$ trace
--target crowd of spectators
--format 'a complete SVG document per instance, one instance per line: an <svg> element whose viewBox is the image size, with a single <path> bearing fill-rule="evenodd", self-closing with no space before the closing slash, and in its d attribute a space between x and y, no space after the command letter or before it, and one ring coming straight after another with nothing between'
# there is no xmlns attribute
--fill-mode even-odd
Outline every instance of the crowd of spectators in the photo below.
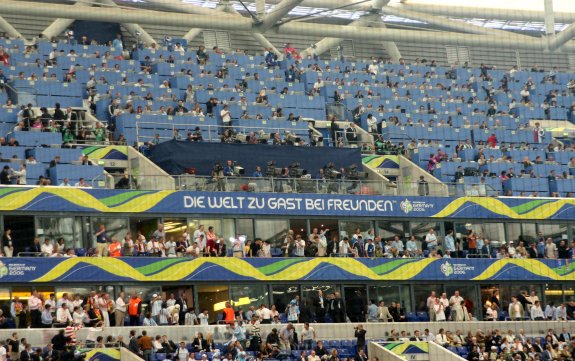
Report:
<svg viewBox="0 0 575 361"><path fill-rule="evenodd" d="M508 258L527 259L575 259L575 242L564 239L557 241L550 237L546 237L540 231L536 238L528 242L522 235L518 239L505 242L489 239L481 233L469 228L466 234L457 234L452 230L448 230L446 236L439 236L433 227L422 237L411 236L404 238L398 235L388 238L377 236L372 228L364 231L357 227L352 234L338 235L329 229L314 228L308 236L289 229L285 238L274 241L256 238L252 240L242 235L225 240L213 226L201 225L191 234L186 231L177 236L167 235L162 223L148 237L139 231L134 239L129 231L124 238L120 240L114 237L108 237L105 225L101 224L94 235L96 247L81 251L80 256L100 256L123 257L139 256L162 257L285 257L331 257L386 258L483 258L504 259ZM74 257L78 255L77 250L67 247L63 238L59 238L55 241L47 237L42 241L36 237L32 245L27 248L25 254L29 256ZM11 258L14 254L11 229L7 229L2 238L0 255Z"/></svg>
<svg viewBox="0 0 575 361"><path fill-rule="evenodd" d="M575 345L575 339L566 326L559 332L549 328L545 334L528 336L521 329L517 333L493 327L486 331L478 330L465 334L455 326L453 331L447 322L434 334L427 328L422 331L416 330L411 333L401 329L400 322L406 322L405 312L398 302L387 307L383 301L370 301L369 307L354 298L349 309L344 310L343 301L337 291L326 296L320 291L309 300L292 299L281 313L273 305L269 308L264 304L243 309L226 301L216 324L205 336L202 332L196 332L190 339L170 340L166 335L148 336L154 332L154 327L171 325L208 326L210 317L206 308L197 314L194 307L188 307L186 294L182 293L177 298L172 292L167 298L154 294L147 300L142 300L142 294L134 292L127 298L122 291L114 301L108 293L93 291L86 295L64 293L59 300L52 294L47 298L34 290L25 306L16 295L12 300L10 309L16 328L62 328L42 351L32 350L26 340L18 338L18 332L0 345L15 361L24 353L37 353L51 356L55 361L70 346L97 348L125 347L148 361L153 361L155 353L166 354L167 358L194 360L197 352L200 359L212 359L243 360L247 357L276 359L302 356L305 361L330 360L366 360L366 340L396 342L419 341L434 342L471 360L571 360ZM445 293L438 297L433 291L426 301L431 322L467 321L473 318L469 309L474 305L456 291L449 299ZM354 329L337 350L325 345L312 325L316 323L345 321L354 323ZM523 320L526 314L535 315L540 302L533 291L531 294L521 293L511 298L508 320ZM361 322L398 322L398 327L383 335L368 335ZM127 338L106 336L106 328L128 325L133 326L143 325L147 327L139 337L133 329ZM565 305L561 303L550 316L541 315L541 319L565 321L572 318L566 316ZM495 292L484 304L488 312L501 301ZM88 328L85 339L79 341L75 334L82 328ZM260 325L268 324L273 327L267 335L263 334ZM575 301L568 305L574 311ZM2 316L0 320L5 325L6 318ZM447 304L447 314L442 308Z"/></svg>

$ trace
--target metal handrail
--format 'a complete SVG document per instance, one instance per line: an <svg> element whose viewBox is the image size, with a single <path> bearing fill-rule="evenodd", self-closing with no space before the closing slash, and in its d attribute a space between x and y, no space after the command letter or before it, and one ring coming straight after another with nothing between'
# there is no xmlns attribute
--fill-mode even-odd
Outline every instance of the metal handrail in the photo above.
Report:
<svg viewBox="0 0 575 361"><path fill-rule="evenodd" d="M183 129L188 129L188 131L193 131L196 127L207 128L207 137L203 137L203 141L212 142L220 140L220 130L222 134L227 129L240 129L243 131L235 136L248 136L250 132L254 132L259 137L265 134L268 140L271 140L270 135L277 133L286 136L289 134L295 139L300 137L293 133L294 130L290 128L269 126L265 127L260 127L236 125L234 124L229 126L215 125L208 125L200 123L194 123L190 124L180 123L152 122L138 121L136 123L136 136L138 142L143 143L140 139L154 139L154 136L146 136L140 135L140 130L143 125L151 125L153 129L172 129L172 137L159 137L160 140L169 140L175 138L174 133ZM212 138L212 130L218 130L218 135L216 139ZM206 135L205 130L202 135L202 136ZM275 121L267 121L272 123ZM184 138L179 139L184 141Z"/></svg>

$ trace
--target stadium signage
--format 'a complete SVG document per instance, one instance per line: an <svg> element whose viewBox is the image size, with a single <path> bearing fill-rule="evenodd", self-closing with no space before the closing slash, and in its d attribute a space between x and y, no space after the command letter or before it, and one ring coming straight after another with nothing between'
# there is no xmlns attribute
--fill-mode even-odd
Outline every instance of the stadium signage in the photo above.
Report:
<svg viewBox="0 0 575 361"><path fill-rule="evenodd" d="M277 211L328 212L393 212L396 200L373 199L365 197L359 198L321 197L305 196L271 196L267 195L251 196L224 195L213 195L209 196L203 195L192 196L188 195L183 195L183 205L185 209L208 210L229 210L258 211L264 210Z"/></svg>

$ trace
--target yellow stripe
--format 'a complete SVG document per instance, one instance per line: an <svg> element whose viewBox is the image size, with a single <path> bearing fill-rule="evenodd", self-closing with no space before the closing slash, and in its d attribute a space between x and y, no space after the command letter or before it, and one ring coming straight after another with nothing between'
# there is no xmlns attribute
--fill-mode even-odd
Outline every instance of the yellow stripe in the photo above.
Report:
<svg viewBox="0 0 575 361"><path fill-rule="evenodd" d="M176 281L184 279L204 265L211 264L221 267L239 276L262 281L299 280L310 277L316 267L327 264L357 276L365 277L371 280L407 280L416 276L426 267L437 259L423 259L418 262L412 262L405 264L386 274L379 275L357 260L352 258L330 259L315 258L294 264L279 272L272 275L266 275L243 259L237 258L216 259L212 258L201 258L193 259L173 265L155 274L147 276L140 273L134 268L120 259L108 257L98 258L84 257L80 258L70 258L63 261L43 276L36 279L32 282L49 282L60 278L80 263L90 264L104 270L138 281Z"/></svg>
<svg viewBox="0 0 575 361"><path fill-rule="evenodd" d="M545 264L537 260L521 259L502 259L489 266L488 268L472 280L478 280L478 281L490 279L500 272L506 265L514 265L520 267L525 270L542 277L547 277L553 280L570 281L575 281L575 272L564 276L558 274Z"/></svg>
<svg viewBox="0 0 575 361"><path fill-rule="evenodd" d="M442 218L451 216L454 214L467 202L476 204L491 212L514 219L548 219L560 210L564 205L575 205L575 200L571 199L562 199L541 205L530 211L524 214L519 214L500 200L495 198L487 197L462 197L453 201L443 209L431 217Z"/></svg>

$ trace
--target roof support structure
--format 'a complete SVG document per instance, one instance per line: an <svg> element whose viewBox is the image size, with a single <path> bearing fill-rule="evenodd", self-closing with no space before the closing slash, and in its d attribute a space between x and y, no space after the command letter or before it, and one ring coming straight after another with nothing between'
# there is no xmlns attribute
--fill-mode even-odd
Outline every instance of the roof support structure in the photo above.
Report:
<svg viewBox="0 0 575 361"><path fill-rule="evenodd" d="M544 4L545 24L545 32L547 36L551 36L551 35L555 34L555 20L553 10L553 0L544 0Z"/></svg>
<svg viewBox="0 0 575 361"><path fill-rule="evenodd" d="M395 3L390 5L391 6L403 9L416 11L428 14L451 17L466 18L496 19L500 20L519 21L533 21L540 22L545 16L544 11L513 9L500 9L458 6L430 5L402 3ZM560 13L555 13L555 21L562 23L570 23L575 22L575 12L562 12ZM322 2L326 0L310 0L315 2L318 1Z"/></svg>
<svg viewBox="0 0 575 361"><path fill-rule="evenodd" d="M50 39L53 37L57 36L66 30L70 26L74 23L74 19L58 18L52 22L47 28L42 31L42 34L45 38ZM77 1L71 6L76 7L84 7L89 5L81 1Z"/></svg>
<svg viewBox="0 0 575 361"><path fill-rule="evenodd" d="M59 18L63 17L72 19L122 23L131 23L189 27L225 30L241 32L262 32L260 27L254 24L251 19L231 15L196 16L179 13L169 13L145 10L114 11L108 8L94 7L87 11L81 7L24 1L2 0L0 4L0 13L8 15L15 14L20 15L39 16ZM338 25L308 23L302 22L288 22L274 27L274 34L295 36L333 37L338 38L367 41L398 41L410 43L426 43L430 44L487 47L492 49L505 48L543 51L548 48L546 39L526 37L522 42L512 37L503 37L499 35L482 35L447 32L439 32L415 30L372 28L362 27L360 32L357 28ZM569 41L561 47L566 51L575 51L575 42ZM558 39L570 38L569 34L559 34ZM571 31L575 31L574 25Z"/></svg>
<svg viewBox="0 0 575 361"><path fill-rule="evenodd" d="M302 51L300 55L305 58L309 55L315 56L319 56L328 51L332 48L340 44L344 39L342 38L337 38L327 37L322 39L316 43L312 46ZM359 27L368 23L369 22L374 21L374 17L364 16L347 25L347 27Z"/></svg>
<svg viewBox="0 0 575 361"><path fill-rule="evenodd" d="M136 23L130 23L124 22L120 24L134 37L142 41L147 44L157 43L152 36L145 30L141 26ZM112 0L99 0L100 4L107 5L113 8L118 8L118 12L120 10L117 4Z"/></svg>
<svg viewBox="0 0 575 361"><path fill-rule="evenodd" d="M575 23L573 23L566 28L562 31L554 36L549 42L549 45L548 50L552 52L556 50L572 39L575 35Z"/></svg>
<svg viewBox="0 0 575 361"><path fill-rule="evenodd" d="M518 34L512 32L486 28L458 21L454 21L443 17L431 15L415 11L394 7L387 6L382 9L382 12L386 14L418 21L424 22L440 29L473 34L495 35L519 38L527 38L527 36Z"/></svg>
<svg viewBox="0 0 575 361"><path fill-rule="evenodd" d="M22 34L17 30L6 20L2 17L0 15L0 29L2 29L7 34L11 37L23 39L25 40Z"/></svg>
<svg viewBox="0 0 575 361"><path fill-rule="evenodd" d="M260 32L264 32L274 26L280 20L288 14L292 10L304 0L283 0L276 5L270 13L266 14L263 21L259 24L259 28Z"/></svg>
<svg viewBox="0 0 575 361"><path fill-rule="evenodd" d="M282 56L282 53L263 35L259 33L253 33L252 35L254 39L260 43L264 48L269 49L275 53L279 56ZM215 10L218 14L226 15L225 14L233 15L237 17L243 18L241 14L239 14L226 0L226 3L218 5ZM195 37L199 35L203 29L201 28L192 28L182 37L188 41L188 42L192 41ZM178 10L182 12L189 13L194 13L196 7L190 7L188 8L187 4L182 4L182 6L178 6ZM156 5L164 6L164 1L159 1Z"/></svg>
<svg viewBox="0 0 575 361"><path fill-rule="evenodd" d="M380 16L378 15L381 8L389 2L389 0L373 0L371 3L371 10L370 14L362 16L361 18L348 24L347 26L355 27L359 27L367 25L371 25L375 27L385 28L385 24L381 20ZM329 38L329 37L321 40L312 47L307 48L302 52L302 56L312 55L316 55L318 56L341 43L344 39L338 38ZM391 41L384 41L382 44L387 53L394 60L398 60L401 56L399 49L395 43Z"/></svg>

